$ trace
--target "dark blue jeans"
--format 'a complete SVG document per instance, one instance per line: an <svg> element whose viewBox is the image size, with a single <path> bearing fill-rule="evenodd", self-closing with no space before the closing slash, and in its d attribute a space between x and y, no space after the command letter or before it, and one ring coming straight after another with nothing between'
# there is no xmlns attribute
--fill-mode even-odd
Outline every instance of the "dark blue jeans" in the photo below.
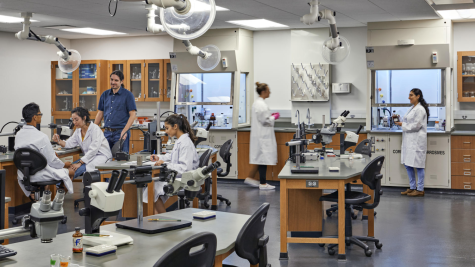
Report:
<svg viewBox="0 0 475 267"><path fill-rule="evenodd" d="M75 172L73 179L74 179L82 175L86 172L86 164L84 164L80 166ZM81 160L76 160L78 161L73 162L73 164L77 163Z"/></svg>
<svg viewBox="0 0 475 267"><path fill-rule="evenodd" d="M109 131L106 130L104 133L106 139L108 140L111 151L116 142L120 141L120 137L122 130L118 130L113 132ZM129 153L129 142L131 134L129 129L129 131L127 131L127 136L122 146L122 151ZM115 157L115 155L112 156Z"/></svg>

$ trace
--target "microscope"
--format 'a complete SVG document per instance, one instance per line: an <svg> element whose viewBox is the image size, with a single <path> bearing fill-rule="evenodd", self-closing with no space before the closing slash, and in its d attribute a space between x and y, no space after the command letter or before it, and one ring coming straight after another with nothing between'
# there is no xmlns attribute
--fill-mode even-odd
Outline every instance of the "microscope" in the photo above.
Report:
<svg viewBox="0 0 475 267"><path fill-rule="evenodd" d="M133 244L133 240L130 236L114 232L100 231L100 225L109 217L118 215L122 208L125 194L121 189L128 174L127 170L118 171L113 170L109 183L105 182L101 182L101 173L98 171L86 172L83 177L85 192L84 200L85 208L79 209L79 215L85 217L85 234L100 234L109 236L84 236L83 240L83 244L92 246L103 245L112 245L117 246L127 244Z"/></svg>

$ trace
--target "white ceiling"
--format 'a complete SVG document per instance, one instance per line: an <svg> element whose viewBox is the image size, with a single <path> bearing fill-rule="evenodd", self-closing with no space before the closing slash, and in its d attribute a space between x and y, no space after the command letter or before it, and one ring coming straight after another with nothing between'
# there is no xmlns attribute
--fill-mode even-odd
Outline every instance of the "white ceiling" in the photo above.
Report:
<svg viewBox="0 0 475 267"><path fill-rule="evenodd" d="M109 0L0 0L0 15L20 16L20 12L34 12L33 19L40 21L32 24L32 30L41 35L51 34L61 38L72 39L94 38L103 37L42 28L46 26L61 25L69 25L77 27L91 27L127 33L128 36L151 35L145 31L146 23L146 16L145 3L139 2L119 2L119 6L115 17L111 17L108 12ZM320 0L321 8L328 8L337 12L336 18L338 27L364 27L369 22L410 20L438 19L438 16L425 0ZM215 0L217 5L227 8L231 11L222 11L218 12L212 28L234 28L238 26L225 22L231 20L238 20L263 18L287 25L291 28L311 28L326 27L327 23L323 21L310 26L306 26L300 22L300 17L309 12L308 0ZM0 23L0 31L15 32L21 30L21 24L6 24Z"/></svg>

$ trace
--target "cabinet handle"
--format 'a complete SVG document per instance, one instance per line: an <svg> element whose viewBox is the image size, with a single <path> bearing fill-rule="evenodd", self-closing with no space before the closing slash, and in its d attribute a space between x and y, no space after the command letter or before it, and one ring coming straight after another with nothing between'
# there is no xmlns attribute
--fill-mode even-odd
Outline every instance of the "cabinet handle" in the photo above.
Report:
<svg viewBox="0 0 475 267"><path fill-rule="evenodd" d="M463 157L471 157L471 155L463 155Z"/></svg>
<svg viewBox="0 0 475 267"><path fill-rule="evenodd" d="M134 148L134 144L132 144L132 148Z"/></svg>
<svg viewBox="0 0 475 267"><path fill-rule="evenodd" d="M135 98L135 101L138 101L138 98Z"/></svg>
<svg viewBox="0 0 475 267"><path fill-rule="evenodd" d="M471 189L471 185L464 185L464 189Z"/></svg>
<svg viewBox="0 0 475 267"><path fill-rule="evenodd" d="M139 140L144 140L144 137L140 137Z"/></svg>
<svg viewBox="0 0 475 267"><path fill-rule="evenodd" d="M471 144L471 142L462 142L465 144Z"/></svg>
<svg viewBox="0 0 475 267"><path fill-rule="evenodd" d="M465 171L471 171L471 169L462 169Z"/></svg>
<svg viewBox="0 0 475 267"><path fill-rule="evenodd" d="M146 94L144 94L144 100L146 98Z"/></svg>
<svg viewBox="0 0 475 267"><path fill-rule="evenodd" d="M466 176L470 176L471 174L471 172L464 172L465 177Z"/></svg>
<svg viewBox="0 0 475 267"><path fill-rule="evenodd" d="M464 158L464 162L471 162L471 159L469 158Z"/></svg>
<svg viewBox="0 0 475 267"><path fill-rule="evenodd" d="M463 182L463 184L473 184L470 182Z"/></svg>

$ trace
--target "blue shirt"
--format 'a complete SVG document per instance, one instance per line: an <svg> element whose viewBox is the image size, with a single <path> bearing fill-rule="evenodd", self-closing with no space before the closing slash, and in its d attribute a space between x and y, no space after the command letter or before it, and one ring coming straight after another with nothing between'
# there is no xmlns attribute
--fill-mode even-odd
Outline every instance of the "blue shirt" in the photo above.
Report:
<svg viewBox="0 0 475 267"><path fill-rule="evenodd" d="M107 90L101 95L99 103L98 110L103 111L104 123L104 127L107 127L117 129L121 129L125 127L130 117L129 112L135 110L137 110L133 93L122 87L121 87L115 95L112 89Z"/></svg>

